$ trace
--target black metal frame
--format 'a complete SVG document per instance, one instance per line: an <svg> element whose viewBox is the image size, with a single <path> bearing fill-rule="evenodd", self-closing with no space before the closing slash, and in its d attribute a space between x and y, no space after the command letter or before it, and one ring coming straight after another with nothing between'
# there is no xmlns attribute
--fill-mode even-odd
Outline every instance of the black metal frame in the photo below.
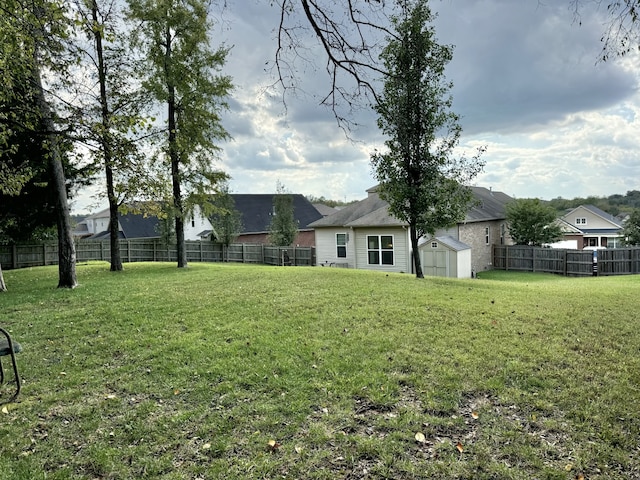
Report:
<svg viewBox="0 0 640 480"><path fill-rule="evenodd" d="M4 329L0 327L0 332L6 337L6 341L0 339L0 384L4 384L4 371L1 360L2 356L6 356L8 355L11 357L14 373L16 384L16 393L11 397L10 401L15 400L20 392L21 388L21 382L18 370L15 354L20 352L22 349L19 343L13 341L9 333Z"/></svg>

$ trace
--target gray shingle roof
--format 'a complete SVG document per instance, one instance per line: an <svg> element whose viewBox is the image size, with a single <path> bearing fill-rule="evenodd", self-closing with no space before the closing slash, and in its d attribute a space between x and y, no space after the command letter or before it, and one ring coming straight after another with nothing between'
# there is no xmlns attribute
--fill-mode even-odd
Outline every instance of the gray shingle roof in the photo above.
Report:
<svg viewBox="0 0 640 480"><path fill-rule="evenodd" d="M347 206L335 213L310 224L312 228L333 227L396 226L407 225L388 213L388 203L380 198L377 193L373 193L375 189L369 189L372 193L364 200ZM496 192L483 187L471 187L475 201L469 208L465 219L465 223L493 220L506 219L505 205L514 199L501 192Z"/></svg>

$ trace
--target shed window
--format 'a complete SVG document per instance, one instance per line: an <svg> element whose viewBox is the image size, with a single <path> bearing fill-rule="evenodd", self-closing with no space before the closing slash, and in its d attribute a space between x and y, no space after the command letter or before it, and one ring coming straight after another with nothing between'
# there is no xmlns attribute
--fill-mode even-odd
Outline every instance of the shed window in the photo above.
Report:
<svg viewBox="0 0 640 480"><path fill-rule="evenodd" d="M367 242L368 264L371 265L394 265L393 235L371 235L367 237Z"/></svg>
<svg viewBox="0 0 640 480"><path fill-rule="evenodd" d="M346 258L346 252L347 234L345 233L339 233L337 234L336 235L336 239L337 257L340 258Z"/></svg>
<svg viewBox="0 0 640 480"><path fill-rule="evenodd" d="M434 242L436 241L432 242L431 243L431 248L438 248L438 242Z"/></svg>

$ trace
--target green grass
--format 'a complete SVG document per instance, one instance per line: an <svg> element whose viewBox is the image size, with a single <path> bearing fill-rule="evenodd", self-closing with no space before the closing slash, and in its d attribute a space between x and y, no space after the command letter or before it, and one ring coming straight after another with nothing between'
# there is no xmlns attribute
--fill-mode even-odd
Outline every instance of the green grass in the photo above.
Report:
<svg viewBox="0 0 640 480"><path fill-rule="evenodd" d="M477 280L417 279L409 275L326 268L289 268L225 264L193 264L183 271L170 264L128 264L122 273L110 273L106 264L78 265L78 289L56 290L57 269L47 267L3 272L10 292L0 295L1 326L8 327L25 348L18 358L24 383L21 395L0 414L0 478L15 479L248 479L298 478L307 479L361 478L560 479L640 479L640 366L638 322L640 277L568 278L546 275L485 272ZM0 388L0 401L11 396L11 383Z"/></svg>

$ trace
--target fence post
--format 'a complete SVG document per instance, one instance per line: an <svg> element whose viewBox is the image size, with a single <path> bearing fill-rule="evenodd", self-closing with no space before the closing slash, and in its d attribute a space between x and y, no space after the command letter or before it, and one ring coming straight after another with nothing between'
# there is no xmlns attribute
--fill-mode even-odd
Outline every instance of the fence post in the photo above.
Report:
<svg viewBox="0 0 640 480"><path fill-rule="evenodd" d="M17 261L17 247L15 243L13 243L11 249L11 262L13 269L17 269L18 268Z"/></svg>

